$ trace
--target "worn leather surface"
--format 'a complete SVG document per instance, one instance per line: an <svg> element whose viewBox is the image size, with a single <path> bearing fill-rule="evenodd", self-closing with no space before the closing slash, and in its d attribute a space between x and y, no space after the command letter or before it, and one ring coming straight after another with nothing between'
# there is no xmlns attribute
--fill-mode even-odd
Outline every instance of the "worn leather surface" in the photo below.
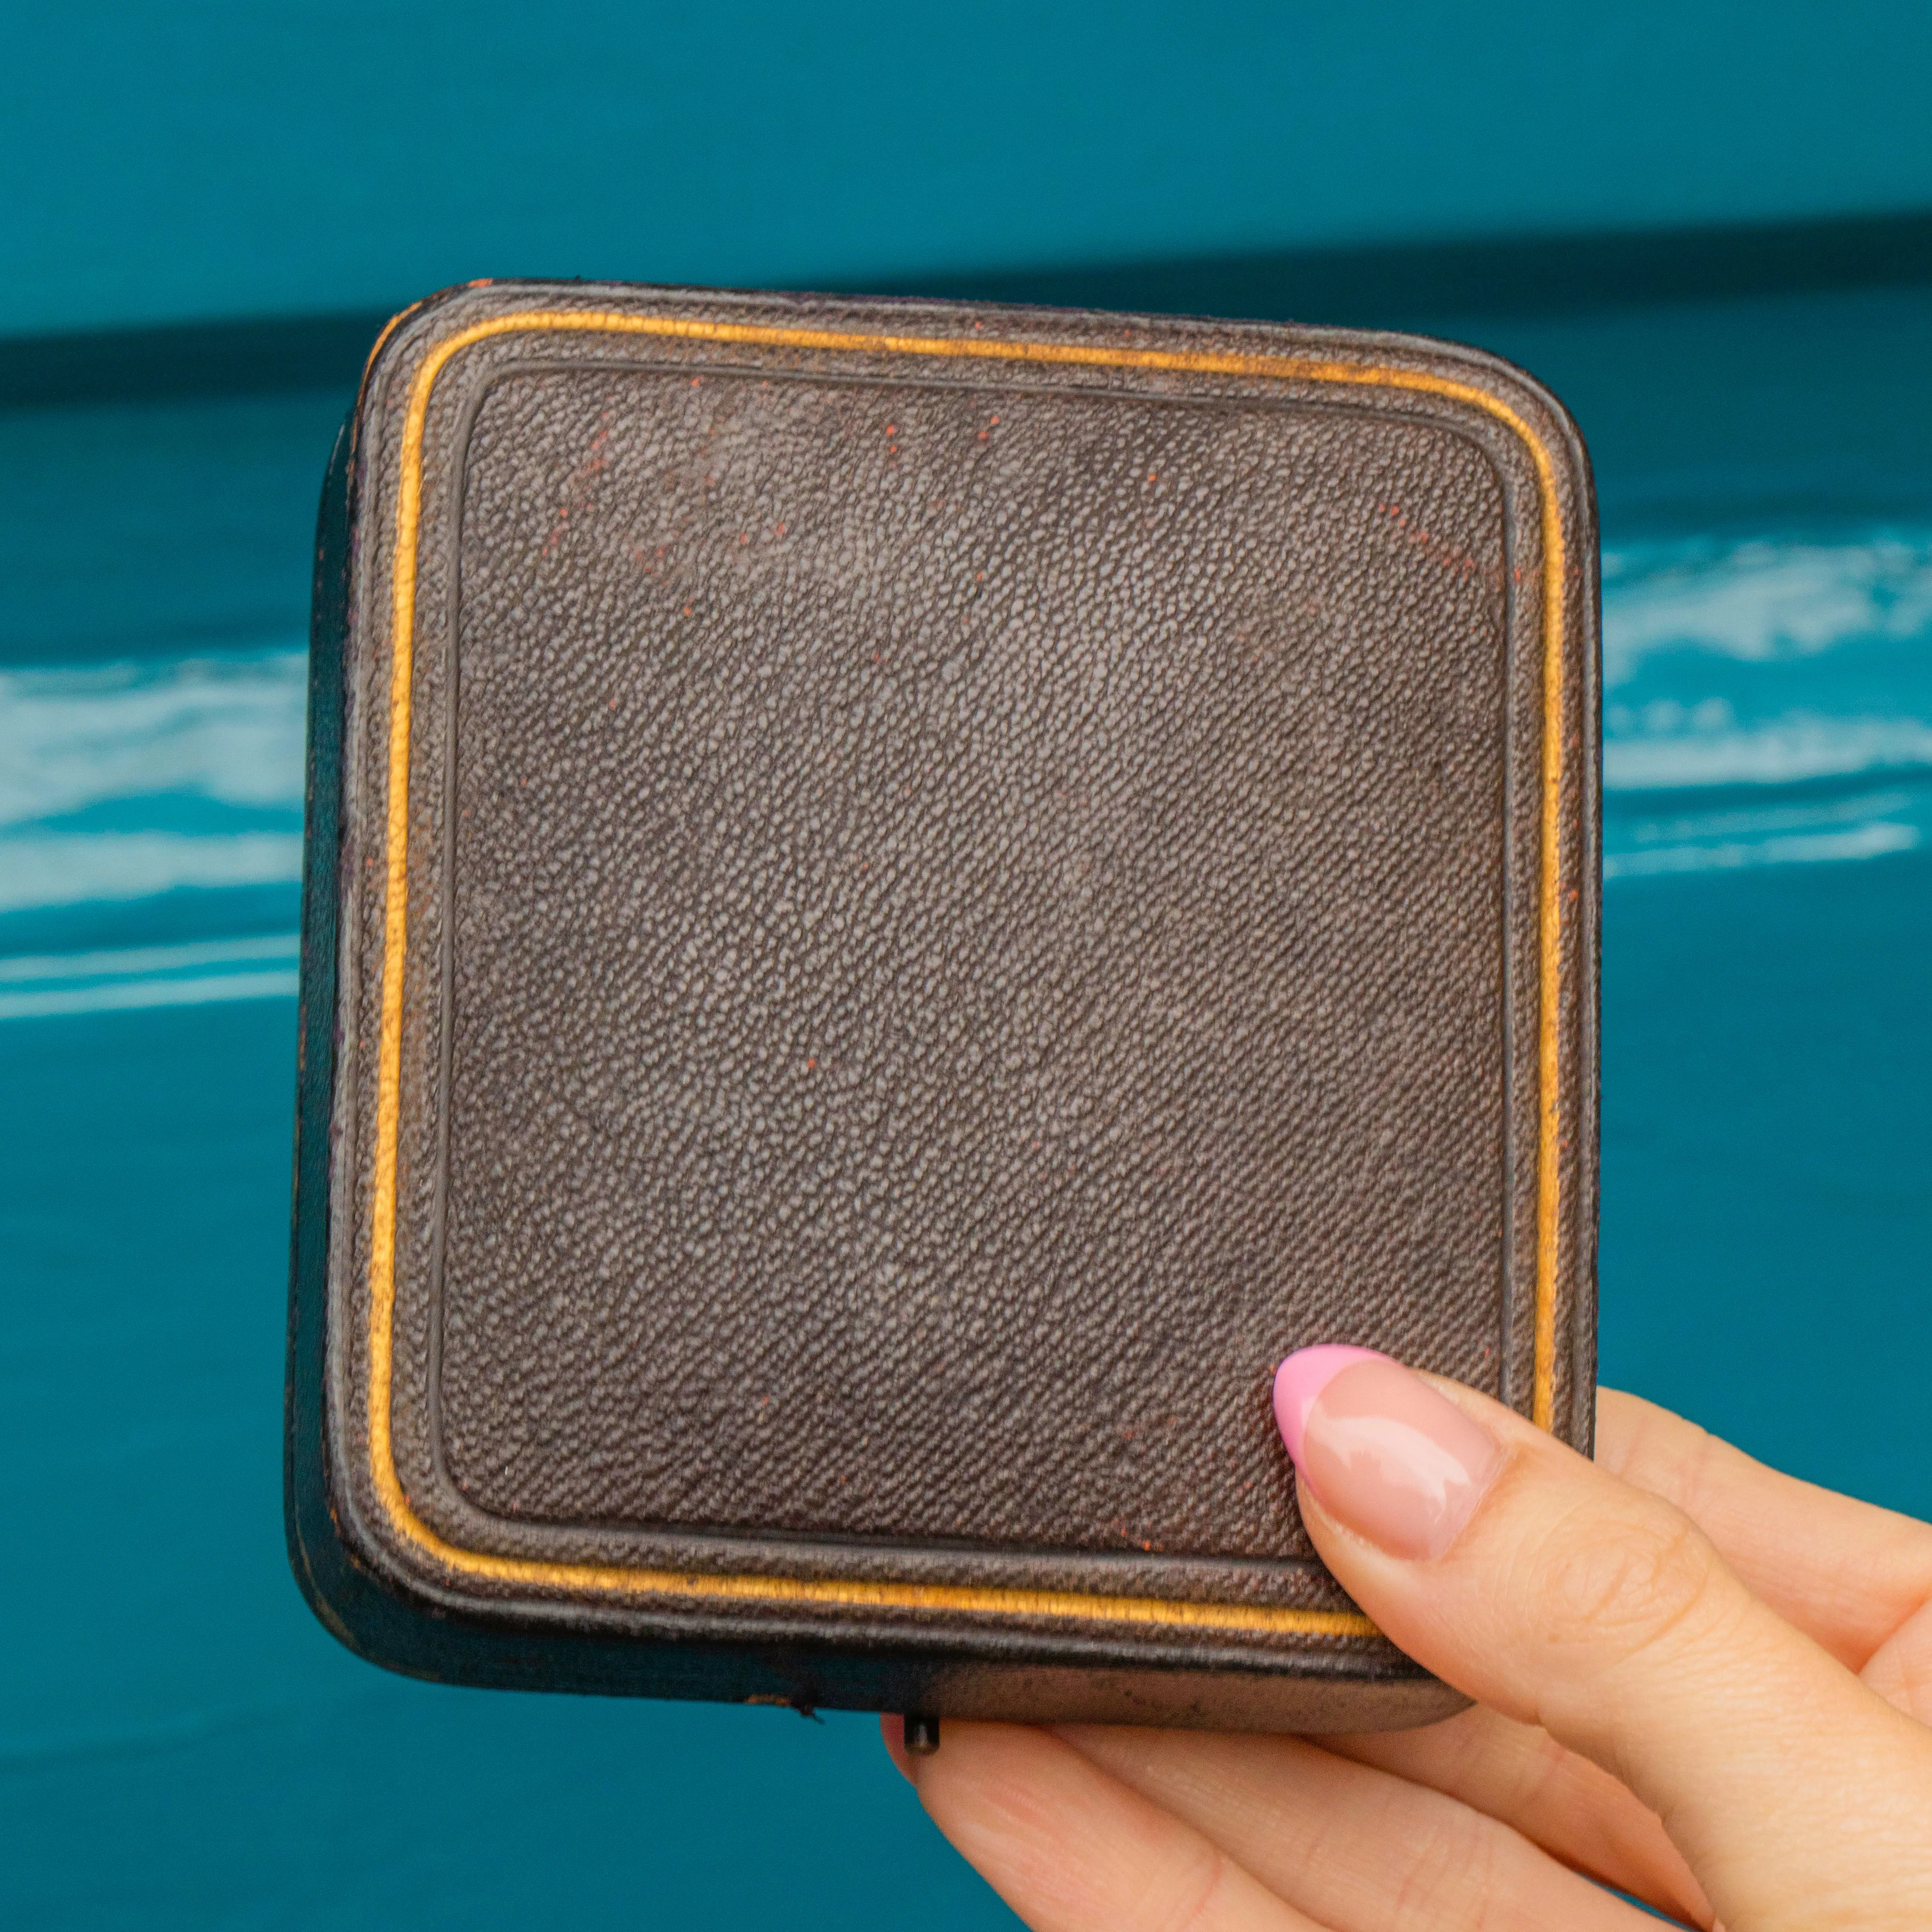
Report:
<svg viewBox="0 0 1932 1932"><path fill-rule="evenodd" d="M466 346L440 380L426 426L414 668L394 1335L395 1467L412 1510L452 1547L526 1559L1346 1608L1301 1533L1266 1395L1280 1356L1312 1340L1364 1341L1529 1406L1534 1298L1543 638L1540 482L1522 436L1454 397L1132 369L1050 369L536 332ZM364 387L344 569L340 838L324 868L340 886L328 1264L296 1288L326 1306L326 1414L291 1454L328 1492L349 1556L405 1599L543 1630L563 1682L572 1634L745 1635L820 1649L889 1642L954 1658L959 1708L1000 1709L1004 1658L1016 1715L1069 1709L1236 1722L1216 1671L1300 1674L1327 1699L1414 1674L1378 1638L1177 1630L1024 1616L694 1604L504 1584L429 1558L388 1529L365 1472L368 1289L387 836L388 616L404 397L434 344L478 319L554 304L905 331L888 306L508 286L434 304L392 335ZM922 305L920 332L1378 358L1489 386L1554 451L1567 542L1570 771L1560 810L1570 906L1562 957L1565 1132L1557 1426L1588 1442L1594 1123L1594 537L1580 445L1546 397L1486 358L1394 339ZM1056 1669L1159 1667L1166 1690L1075 1694Z"/></svg>

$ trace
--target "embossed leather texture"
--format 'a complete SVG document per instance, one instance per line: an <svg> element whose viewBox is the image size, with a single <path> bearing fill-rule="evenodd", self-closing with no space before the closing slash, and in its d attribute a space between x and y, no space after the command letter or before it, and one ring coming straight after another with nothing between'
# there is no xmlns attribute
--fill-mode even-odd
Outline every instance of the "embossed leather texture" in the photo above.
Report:
<svg viewBox="0 0 1932 1932"><path fill-rule="evenodd" d="M310 1600L346 1642L393 1667L457 1681L958 1714L1316 1728L1418 1722L1459 1702L1373 1631L1313 1556L1268 1409L1274 1365L1304 1342L1356 1341L1474 1384L1587 1448L1594 1380L1598 761L1595 537L1586 457L1568 416L1534 382L1485 355L1411 338L965 305L510 283L470 286L409 311L378 345L326 487L316 580L288 1448L290 1549Z"/></svg>

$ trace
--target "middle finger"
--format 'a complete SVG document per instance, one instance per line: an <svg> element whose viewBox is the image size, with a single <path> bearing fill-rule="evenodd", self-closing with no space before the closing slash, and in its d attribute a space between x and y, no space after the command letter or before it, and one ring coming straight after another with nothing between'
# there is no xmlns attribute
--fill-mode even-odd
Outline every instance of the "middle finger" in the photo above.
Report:
<svg viewBox="0 0 1932 1932"><path fill-rule="evenodd" d="M1330 1752L1441 1792L1509 1826L1566 1864L1697 1925L1708 1924L1712 1914L1703 1892L1657 1816L1601 1768L1560 1746L1542 1730L1520 1724L1479 1705L1442 1723L1412 1730L1323 1737L1318 1743Z"/></svg>
<svg viewBox="0 0 1932 1932"><path fill-rule="evenodd" d="M1301 1739L1067 1726L1056 1732L1111 1775L1202 1833L1279 1897L1336 1932L1383 1932L1391 1924L1424 1922L1446 1931L1480 1927L1488 1932L1540 1932L1555 1924L1577 1932L1634 1932L1642 1922L1634 1910L1552 1858L1505 1825L1442 1793L1328 1753Z"/></svg>

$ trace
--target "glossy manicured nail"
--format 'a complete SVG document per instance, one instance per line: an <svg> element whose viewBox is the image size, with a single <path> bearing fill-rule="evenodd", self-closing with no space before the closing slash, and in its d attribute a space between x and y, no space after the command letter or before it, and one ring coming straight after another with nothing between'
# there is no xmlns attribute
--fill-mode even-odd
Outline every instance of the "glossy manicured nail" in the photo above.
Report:
<svg viewBox="0 0 1932 1932"><path fill-rule="evenodd" d="M1278 1425L1300 1475L1328 1513L1388 1553L1406 1560L1427 1560L1442 1555L1458 1534L1502 1466L1502 1450L1480 1426L1407 1368L1370 1350L1325 1346L1300 1351L1281 1364L1275 1380L1274 1405Z"/></svg>
<svg viewBox="0 0 1932 1932"><path fill-rule="evenodd" d="M1307 1414L1316 1396L1340 1370L1356 1363L1390 1359L1369 1348L1345 1345L1322 1345L1302 1348L1287 1357L1279 1366L1274 1380L1273 1400L1277 1425L1289 1455L1300 1468Z"/></svg>

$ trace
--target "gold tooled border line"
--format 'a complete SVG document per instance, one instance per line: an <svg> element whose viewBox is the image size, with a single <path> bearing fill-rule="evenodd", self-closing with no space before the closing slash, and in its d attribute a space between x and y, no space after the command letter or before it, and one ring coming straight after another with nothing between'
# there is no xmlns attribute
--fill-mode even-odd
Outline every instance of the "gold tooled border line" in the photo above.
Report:
<svg viewBox="0 0 1932 1932"><path fill-rule="evenodd" d="M1124 350L1069 344L872 334L596 312L540 310L501 315L457 331L430 350L412 382L404 420L394 562L386 898L370 1277L368 1437L374 1489L395 1530L424 1556L455 1570L496 1582L623 1594L919 1611L980 1612L1222 1630L1345 1636L1376 1635L1376 1625L1360 1613L1162 1600L1078 1592L799 1578L531 1560L459 1549L440 1537L412 1510L396 1471L391 1426L395 1240L404 959L413 634L424 425L433 386L449 361L468 346L500 334L543 331L592 332L781 348L1066 366L1108 367L1409 389L1469 404L1505 424L1527 447L1539 480L1544 558L1544 682L1540 907L1539 1113L1533 1421L1546 1430L1552 1425L1559 1196L1559 1005L1562 940L1560 804L1564 775L1564 549L1554 464L1541 441L1515 410L1475 385L1418 371L1316 358Z"/></svg>

